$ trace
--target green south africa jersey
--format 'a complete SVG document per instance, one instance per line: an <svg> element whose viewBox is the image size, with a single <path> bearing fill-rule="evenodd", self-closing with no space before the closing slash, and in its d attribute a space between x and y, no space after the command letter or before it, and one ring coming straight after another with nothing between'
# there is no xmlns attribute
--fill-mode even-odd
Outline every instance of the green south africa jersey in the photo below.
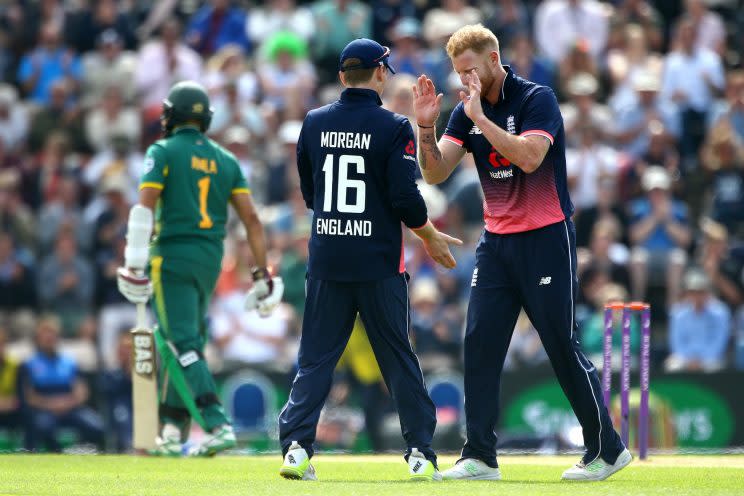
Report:
<svg viewBox="0 0 744 496"><path fill-rule="evenodd" d="M155 236L152 246L152 254L197 263L219 269L223 253L223 243L229 203L233 193L250 192L236 158L229 152L191 126L176 130L172 136L158 141L149 147L145 159L140 189L147 187L160 189L161 193L155 216Z"/></svg>

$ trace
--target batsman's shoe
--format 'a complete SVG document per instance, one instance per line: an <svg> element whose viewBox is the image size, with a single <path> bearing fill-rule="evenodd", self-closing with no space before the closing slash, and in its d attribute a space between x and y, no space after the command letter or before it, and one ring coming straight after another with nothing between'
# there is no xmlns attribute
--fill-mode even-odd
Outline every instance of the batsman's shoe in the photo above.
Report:
<svg viewBox="0 0 744 496"><path fill-rule="evenodd" d="M285 455L283 464L280 469L279 474L286 479L299 480L307 480L316 481L317 479L314 467L310 464L310 459L306 451L294 440Z"/></svg>
<svg viewBox="0 0 744 496"><path fill-rule="evenodd" d="M441 474L430 460L426 459L424 455L417 448L413 448L408 460L409 470L409 478L413 481L442 481L442 476Z"/></svg>
<svg viewBox="0 0 744 496"><path fill-rule="evenodd" d="M147 451L150 456L179 457L182 455L182 450L183 446L179 438L171 437L164 437L166 438L156 437L156 448Z"/></svg>
<svg viewBox="0 0 744 496"><path fill-rule="evenodd" d="M494 468L489 466L481 460L471 458L467 458L458 461L455 466L443 472L442 475L444 480L500 480L501 476L499 468Z"/></svg>
<svg viewBox="0 0 744 496"><path fill-rule="evenodd" d="M210 435L201 443L190 450L189 455L192 456L213 456L219 452L235 447L237 444L235 435L232 426L228 425L223 425L217 429L214 433Z"/></svg>
<svg viewBox="0 0 744 496"><path fill-rule="evenodd" d="M625 448L620 454L614 464L609 464L599 458L587 464L581 461L574 466L565 471L562 476L562 480L581 481L601 481L606 479L631 463L632 457L631 453Z"/></svg>

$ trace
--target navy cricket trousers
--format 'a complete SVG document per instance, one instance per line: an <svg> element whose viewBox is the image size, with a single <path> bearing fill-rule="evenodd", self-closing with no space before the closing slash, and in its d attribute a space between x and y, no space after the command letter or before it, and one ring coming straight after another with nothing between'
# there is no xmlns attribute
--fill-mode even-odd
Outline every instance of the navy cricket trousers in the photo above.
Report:
<svg viewBox="0 0 744 496"><path fill-rule="evenodd" d="M476 251L476 264L468 309L464 351L465 379L465 404L467 423L467 440L462 452L462 458L478 458L493 467L497 467L495 430L499 413L500 379L506 354L520 310L524 309L539 335L561 387L569 401L582 427L586 453L583 460L588 463L600 456L608 463L614 463L623 447L604 403L599 380L595 368L582 352L576 333L574 310L578 281L576 273L575 230L571 221L563 221L533 231L500 235L484 231Z"/></svg>
<svg viewBox="0 0 744 496"><path fill-rule="evenodd" d="M406 456L412 448L417 448L436 465L436 458L431 446L436 420L435 408L425 388L422 372L409 340L409 315L407 275L401 274L384 280L363 282L341 282L308 278L306 302L298 360L299 366L288 401L279 418L280 440L285 455L292 441L297 441L312 457L317 425L321 410L331 387L334 369L348 342L357 313L360 315L384 379L398 412L403 436L407 446Z"/></svg>

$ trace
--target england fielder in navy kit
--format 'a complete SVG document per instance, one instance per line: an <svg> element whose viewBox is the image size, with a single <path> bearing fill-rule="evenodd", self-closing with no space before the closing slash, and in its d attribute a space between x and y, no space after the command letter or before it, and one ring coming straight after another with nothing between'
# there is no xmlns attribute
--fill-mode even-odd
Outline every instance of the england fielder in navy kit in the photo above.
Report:
<svg viewBox="0 0 744 496"><path fill-rule="evenodd" d="M416 153L413 130L407 119L382 108L380 96L387 78L389 49L371 40L359 39L350 43L341 54L339 78L346 88L338 101L310 112L305 119L297 147L297 161L303 196L308 207L314 211L306 289L306 302L298 361L299 367L288 401L280 415L280 439L284 454L280 475L294 479L315 479L315 471L310 463L319 415L331 386L333 371L349 339L357 313L361 316L384 379L399 413L411 478L415 480L441 480L431 442L436 422L435 409L425 389L422 374L408 337L409 322L407 280L404 264L401 221L421 238L429 255L447 269L455 266L448 244L462 242L437 231L428 220L426 206L415 183Z"/></svg>
<svg viewBox="0 0 744 496"><path fill-rule="evenodd" d="M575 233L570 217L574 211L567 188L563 122L553 90L520 78L501 63L497 37L481 25L461 27L448 41L447 52L467 91L460 92L461 101L453 111L443 136L437 144L434 126L440 109L442 94L437 95L431 80L422 74L413 89L419 141L419 165L425 180L432 185L446 180L466 152L473 154L484 194L485 230L478 245L467 317L465 341L465 398L467 438L458 464L443 473L444 479L501 479L496 458L496 436L494 430L498 419L500 375L519 311L523 307L540 336L560 384L582 426L586 451L580 463L562 473L565 480L603 480L627 465L632 459L613 427L602 396L596 370L580 349L574 319L574 302L577 292Z"/></svg>

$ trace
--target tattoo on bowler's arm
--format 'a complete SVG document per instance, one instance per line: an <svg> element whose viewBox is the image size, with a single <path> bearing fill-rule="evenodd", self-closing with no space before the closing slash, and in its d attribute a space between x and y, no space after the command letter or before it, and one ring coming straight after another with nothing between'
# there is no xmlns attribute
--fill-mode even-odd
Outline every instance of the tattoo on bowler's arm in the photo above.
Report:
<svg viewBox="0 0 744 496"><path fill-rule="evenodd" d="M427 169L427 153L431 153L437 163L441 161L442 157L441 151L439 150L434 131L428 130L420 133L420 140L423 153L420 154L419 162L422 169Z"/></svg>

